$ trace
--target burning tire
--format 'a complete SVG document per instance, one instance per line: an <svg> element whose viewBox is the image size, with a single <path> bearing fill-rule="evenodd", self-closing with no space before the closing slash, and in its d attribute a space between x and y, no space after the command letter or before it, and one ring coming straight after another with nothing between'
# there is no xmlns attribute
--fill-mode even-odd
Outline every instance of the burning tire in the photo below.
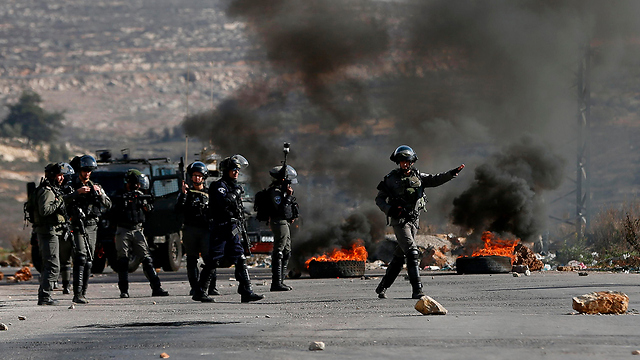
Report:
<svg viewBox="0 0 640 360"><path fill-rule="evenodd" d="M311 278L324 278L347 277L360 277L364 275L365 269L365 261L351 260L327 261L320 261L312 260L309 264L309 273Z"/></svg>
<svg viewBox="0 0 640 360"><path fill-rule="evenodd" d="M500 256L492 255L490 256L483 256L461 257L456 260L456 268L458 274L480 274L503 273L508 273L512 270L511 258L507 256Z"/></svg>

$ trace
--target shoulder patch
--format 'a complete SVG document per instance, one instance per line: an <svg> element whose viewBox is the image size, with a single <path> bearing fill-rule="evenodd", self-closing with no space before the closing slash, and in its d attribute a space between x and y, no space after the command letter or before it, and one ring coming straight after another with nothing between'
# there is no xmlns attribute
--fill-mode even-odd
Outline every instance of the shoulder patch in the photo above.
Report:
<svg viewBox="0 0 640 360"><path fill-rule="evenodd" d="M274 202L278 205L280 205L282 200L281 196L280 195L276 195L274 198Z"/></svg>
<svg viewBox="0 0 640 360"><path fill-rule="evenodd" d="M224 187L220 187L216 190L219 190L217 191L223 195L225 195L227 191Z"/></svg>

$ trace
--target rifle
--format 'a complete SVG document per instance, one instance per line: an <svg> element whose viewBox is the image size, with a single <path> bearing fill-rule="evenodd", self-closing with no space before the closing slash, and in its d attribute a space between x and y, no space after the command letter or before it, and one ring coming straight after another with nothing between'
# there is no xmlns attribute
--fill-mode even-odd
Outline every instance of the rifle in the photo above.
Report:
<svg viewBox="0 0 640 360"><path fill-rule="evenodd" d="M246 220L244 210L241 210L238 219L234 218L231 218L231 222L237 225L236 229L231 233L234 235L239 235L245 256L251 256L252 254L250 248L251 246L249 237L246 228Z"/></svg>
<svg viewBox="0 0 640 360"><path fill-rule="evenodd" d="M88 235L86 231L85 223L86 215L82 209L78 206L74 206L76 207L72 207L72 213L70 217L71 224L73 228L77 229L79 233L83 240L87 255L87 260L92 263L93 260L93 254L91 253L91 249L89 245L88 239Z"/></svg>

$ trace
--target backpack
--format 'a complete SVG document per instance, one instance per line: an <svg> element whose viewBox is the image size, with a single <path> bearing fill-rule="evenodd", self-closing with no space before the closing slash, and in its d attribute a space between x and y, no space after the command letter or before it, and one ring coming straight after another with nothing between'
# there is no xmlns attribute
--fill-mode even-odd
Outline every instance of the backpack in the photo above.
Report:
<svg viewBox="0 0 640 360"><path fill-rule="evenodd" d="M271 201L269 197L268 189L262 189L255 194L254 205L254 209L256 213L256 219L259 221L268 221L269 219L271 205Z"/></svg>
<svg viewBox="0 0 640 360"><path fill-rule="evenodd" d="M35 212L37 208L37 201L36 196L37 188L35 182L27 182L27 200L24 204L23 208L24 212L24 218L25 222L28 222L34 225L35 221Z"/></svg>

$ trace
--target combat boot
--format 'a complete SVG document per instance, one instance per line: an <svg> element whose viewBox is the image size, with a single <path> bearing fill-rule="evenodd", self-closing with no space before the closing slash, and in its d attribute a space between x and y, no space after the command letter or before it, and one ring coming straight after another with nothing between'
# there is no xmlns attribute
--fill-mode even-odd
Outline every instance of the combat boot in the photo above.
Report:
<svg viewBox="0 0 640 360"><path fill-rule="evenodd" d="M39 299L37 305L47 305L54 306L59 305L59 301L51 298L42 298L44 299Z"/></svg>
<svg viewBox="0 0 640 360"><path fill-rule="evenodd" d="M292 290L292 287L284 283L284 279L286 278L288 264L291 254L290 252L284 252L283 254L283 258L281 264L281 282L282 286L289 288L289 290Z"/></svg>
<svg viewBox="0 0 640 360"><path fill-rule="evenodd" d="M120 291L120 298L129 298L129 294L128 291L129 287L128 278L128 268L129 258L121 258L117 260L117 266L116 266L118 274L118 287Z"/></svg>
<svg viewBox="0 0 640 360"><path fill-rule="evenodd" d="M62 293L65 294L70 294L70 282L67 280L63 280L62 283Z"/></svg>
<svg viewBox="0 0 640 360"><path fill-rule="evenodd" d="M272 281L270 291L274 292L285 291L290 291L291 288L284 286L282 282L282 264L283 254L280 252L274 252L272 255Z"/></svg>
<svg viewBox="0 0 640 360"><path fill-rule="evenodd" d="M83 276L82 289L81 291L83 296L86 296L86 292L87 292L89 278L91 277L92 262L87 262L84 267L84 272Z"/></svg>
<svg viewBox="0 0 640 360"><path fill-rule="evenodd" d="M209 284L204 288L202 289L207 289L208 287L208 295L212 295L216 296L221 294L217 288L217 269L213 268L210 273L209 282Z"/></svg>
<svg viewBox="0 0 640 360"><path fill-rule="evenodd" d="M152 259L148 257L143 258L142 262L143 268L143 272L148 280L152 289L152 295L150 296L156 297L163 296L167 296L170 294L161 287L161 283L159 278L153 266Z"/></svg>
<svg viewBox="0 0 640 360"><path fill-rule="evenodd" d="M412 288L412 299L419 299L424 296L422 289L422 285L421 280L419 274L419 264L418 262L419 258L419 254L417 249L413 249L408 252L407 257L407 271L408 275Z"/></svg>
<svg viewBox="0 0 640 360"><path fill-rule="evenodd" d="M404 257L394 256L392 260L389 264L383 277L380 283L377 287L375 291L381 299L387 298L386 294L386 290L392 285L400 272L404 264Z"/></svg>
<svg viewBox="0 0 640 360"><path fill-rule="evenodd" d="M84 264L79 263L78 265L74 264L73 269L73 288L74 296L72 302L79 304L84 304L88 303L83 294L82 293L82 285L83 281L84 269L85 269ZM78 259L76 260L79 262L82 260Z"/></svg>
<svg viewBox="0 0 640 360"><path fill-rule="evenodd" d="M238 292L241 296L241 302L244 303L256 301L264 299L264 295L255 294L252 289L250 279L244 257L240 257L236 263L235 274L237 280L239 281Z"/></svg>

